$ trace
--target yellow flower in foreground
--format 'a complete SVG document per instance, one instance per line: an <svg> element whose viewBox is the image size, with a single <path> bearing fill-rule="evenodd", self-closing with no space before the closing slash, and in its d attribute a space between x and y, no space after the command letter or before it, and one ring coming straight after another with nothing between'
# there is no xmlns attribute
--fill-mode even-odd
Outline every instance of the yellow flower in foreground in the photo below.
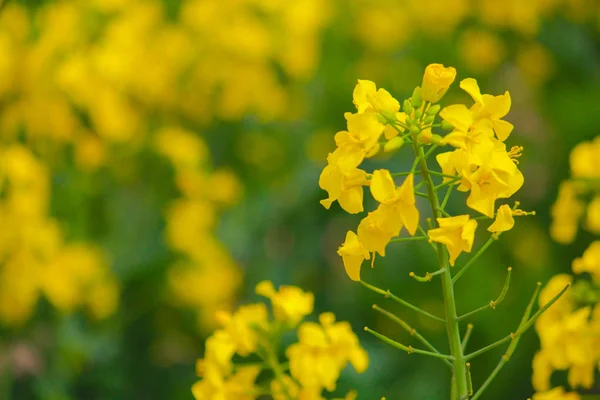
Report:
<svg viewBox="0 0 600 400"><path fill-rule="evenodd" d="M337 163L342 173L348 174L360 165L365 158L374 155L379 146L378 141L385 127L377 118L375 113L359 114L345 113L345 117L347 121L347 131L341 131L336 134L334 138L339 152Z"/></svg>
<svg viewBox="0 0 600 400"><path fill-rule="evenodd" d="M396 236L400 233L401 228L405 227L411 236L414 236L419 223L419 212L415 205L414 182L414 174L409 174L401 186L396 189L392 176L388 170L381 169L373 172L371 183L371 193L376 200L381 203L377 210L383 215L384 224L382 226L385 231L392 233Z"/></svg>
<svg viewBox="0 0 600 400"><path fill-rule="evenodd" d="M454 81L456 76L456 69L452 67L445 68L442 64L431 64L426 67L423 78L422 85L422 100L434 103L438 102L444 95Z"/></svg>
<svg viewBox="0 0 600 400"><path fill-rule="evenodd" d="M328 209L333 202L337 200L342 208L349 213L354 214L363 211L363 186L368 184L367 176L365 171L355 168L344 173L338 163L340 156L340 151L338 148L334 153L330 153L327 159L328 164L321 173L319 180L319 186L328 192L329 198L320 201L323 206Z"/></svg>
<svg viewBox="0 0 600 400"><path fill-rule="evenodd" d="M358 239L368 252L378 252L381 256L385 256L385 248L392 238L398 234L396 233L387 231L385 227L388 215L379 208L373 212L370 212L360 223L357 230Z"/></svg>
<svg viewBox="0 0 600 400"><path fill-rule="evenodd" d="M549 391L541 393L537 393L533 395L533 400L580 400L579 394L572 392L565 392L562 387L558 387Z"/></svg>
<svg viewBox="0 0 600 400"><path fill-rule="evenodd" d="M497 212L496 218L494 222L487 230L494 233L508 231L514 227L514 220L510 206L506 205L502 205Z"/></svg>
<svg viewBox="0 0 600 400"><path fill-rule="evenodd" d="M272 304L275 318L288 324L295 325L301 321L304 317L312 312L314 304L314 295L309 292L305 292L301 289L295 286L288 286L284 285L280 286L279 291L276 291L272 282L266 280L259 283L256 287L256 293L270 299Z"/></svg>
<svg viewBox="0 0 600 400"><path fill-rule="evenodd" d="M353 102L360 114L369 111L380 112L384 111L389 114L397 113L400 109L400 103L394 98L385 89L381 88L377 90L375 83L368 80L359 80L353 92Z"/></svg>
<svg viewBox="0 0 600 400"><path fill-rule="evenodd" d="M345 241L341 247L339 248L337 253L342 257L343 262L346 272L350 278L355 281L360 281L360 270L362 262L366 259L370 259L370 254L363 244L359 242L357 235L353 231L348 231L346 237Z"/></svg>
<svg viewBox="0 0 600 400"><path fill-rule="evenodd" d="M594 241L588 248L584 253L581 258L576 258L572 264L572 268L574 273L579 274L586 272L590 274L596 282L600 282L600 241Z"/></svg>
<svg viewBox="0 0 600 400"><path fill-rule="evenodd" d="M450 265L454 267L455 261L461 252L470 252L473 245L475 231L477 227L477 221L470 219L470 215L462 215L448 218L437 218L439 228L432 229L428 231L429 240L444 244L447 248L450 256L449 261Z"/></svg>

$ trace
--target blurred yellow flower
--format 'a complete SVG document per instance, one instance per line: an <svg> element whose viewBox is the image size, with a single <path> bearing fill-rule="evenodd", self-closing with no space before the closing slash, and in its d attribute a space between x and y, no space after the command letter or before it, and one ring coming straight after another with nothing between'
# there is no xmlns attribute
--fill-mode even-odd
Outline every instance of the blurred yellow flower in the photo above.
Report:
<svg viewBox="0 0 600 400"><path fill-rule="evenodd" d="M313 311L314 297L312 293L306 292L295 286L290 286L282 285L277 292L271 281L261 281L256 287L256 293L270 299L272 305L275 318L277 320L293 326L297 325L302 319Z"/></svg>

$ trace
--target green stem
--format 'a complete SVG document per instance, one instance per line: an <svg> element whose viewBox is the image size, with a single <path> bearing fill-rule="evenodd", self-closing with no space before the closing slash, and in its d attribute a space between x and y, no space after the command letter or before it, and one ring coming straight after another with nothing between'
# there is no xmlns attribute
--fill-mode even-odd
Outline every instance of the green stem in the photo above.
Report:
<svg viewBox="0 0 600 400"><path fill-rule="evenodd" d="M412 346L405 346L365 326L364 330L369 333L386 343L401 350L405 351L409 354L419 354L426 355L437 358L445 360L453 360L453 357L449 355L440 354L423 350L413 348Z"/></svg>
<svg viewBox="0 0 600 400"><path fill-rule="evenodd" d="M445 268L436 271L432 273L428 272L426 272L425 276L421 276L417 275L413 272L410 272L409 275L411 277L419 282L430 282L433 278L433 277L441 274L445 272Z"/></svg>
<svg viewBox="0 0 600 400"><path fill-rule="evenodd" d="M492 235L484 245L480 248L476 254L471 257L471 258L452 279L452 283L454 283L470 268L492 243L498 239L498 235Z"/></svg>
<svg viewBox="0 0 600 400"><path fill-rule="evenodd" d="M402 305L430 318L439 322L446 322L445 320L427 312L398 297L394 295L388 290L385 291L381 289L367 283L361 280L360 283L367 288L373 291L382 295L387 298L390 298L395 301Z"/></svg>
<svg viewBox="0 0 600 400"><path fill-rule="evenodd" d="M505 337L485 347L467 355L465 357L466 360L470 360L477 356L498 346L504 343L515 339L524 333L534 324L538 317L557 301L566 291L566 290L572 285L568 284L551 300L542 307L530 318L523 324L523 323L520 324L516 332L512 333Z"/></svg>
<svg viewBox="0 0 600 400"><path fill-rule="evenodd" d="M439 269L445 269L445 271L441 276L446 318L446 327L451 353L453 357L453 364L454 378L456 386L456 397L459 399L467 394L467 378L464 355L462 349L461 340L458 321L451 273L448 267L448 254L441 243L437 243L437 256ZM422 177L426 184L432 212L433 227L438 228L437 219L439 216L439 209L440 205L432 178L425 159L422 147L417 144L414 144L415 155L418 160Z"/></svg>
<svg viewBox="0 0 600 400"><path fill-rule="evenodd" d="M438 354L442 353L425 338L414 329L401 319L395 315L388 311L387 311L376 305L373 305L373 309L379 312L384 315L391 320L397 323L411 335L418 339L424 345L430 350ZM443 359L444 363L452 369L452 365L447 359Z"/></svg>
<svg viewBox="0 0 600 400"><path fill-rule="evenodd" d="M413 236L415 237L410 237L394 238L390 240L390 243L404 242L409 241L428 240L430 238L427 236Z"/></svg>
<svg viewBox="0 0 600 400"><path fill-rule="evenodd" d="M463 352L463 354L466 349L466 347L471 336L473 328L473 324L468 324L467 327L467 329L461 343L461 345Z"/></svg>
<svg viewBox="0 0 600 400"><path fill-rule="evenodd" d="M489 302L489 303L463 315L459 316L459 320L463 320L477 313L477 312L485 310L489 308L493 309L502 302L505 296L509 289L511 275L512 269L510 266L507 271L507 276L502 290L498 298Z"/></svg>

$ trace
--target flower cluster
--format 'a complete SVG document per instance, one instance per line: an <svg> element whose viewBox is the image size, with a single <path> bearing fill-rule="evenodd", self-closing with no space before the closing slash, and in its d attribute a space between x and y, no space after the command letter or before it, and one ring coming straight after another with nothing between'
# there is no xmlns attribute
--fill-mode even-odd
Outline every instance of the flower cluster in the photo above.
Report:
<svg viewBox="0 0 600 400"><path fill-rule="evenodd" d="M542 296L552 296L564 282L574 282L572 292L560 300L554 308L540 318L536 324L536 329L540 337L541 349L536 355L533 362L533 387L540 392L563 390L562 388L551 389L551 377L554 371L568 371L568 385L574 389L582 388L589 389L594 385L594 376L600 362L600 241L596 240L590 244L581 256L572 261L572 271L574 275L562 274L555 276L544 290ZM600 235L600 197L596 194L600 185L600 167L595 159L600 153L600 136L592 141L579 143L571 152L571 178L560 185L557 199L552 209L552 219L551 234L554 240L564 244L572 242L576 236L580 225L593 234ZM579 399L578 392L567 393L574 399ZM537 393L533 399L544 398L541 393Z"/></svg>
<svg viewBox="0 0 600 400"><path fill-rule="evenodd" d="M0 218L3 223L0 240L0 322L9 325L21 325L31 316L39 298L43 296L62 313L70 313L84 306L94 318L106 318L116 310L119 297L118 283L109 268L108 261L99 249L87 243L66 242L63 230L57 220L49 217L50 176L47 167L25 146L17 144L0 148L0 163L1 189L4 195L0 201Z"/></svg>
<svg viewBox="0 0 600 400"><path fill-rule="evenodd" d="M304 318L313 312L314 295L293 286L281 286L277 291L270 281L262 281L256 287L256 293L271 300L272 317L264 303L259 303L240 306L234 313L220 312L217 317L222 326L206 340L205 357L197 362L197 372L201 379L191 389L197 400L252 400L268 394L277 400L289 400L293 399L314 400L324 399L323 391L333 392L341 372L349 362L360 374L368 367L368 356L360 346L357 338L347 322L336 322L333 314L329 312L321 314L318 322L303 322ZM289 345L285 351L286 363L279 360L279 345L284 334L297 329L298 341ZM355 398L355 392L350 392L345 398L350 400Z"/></svg>
<svg viewBox="0 0 600 400"><path fill-rule="evenodd" d="M468 214L452 216L442 209L442 216L436 218L439 226L426 232L420 225L420 214L416 204L417 188L426 184L424 178L415 186L415 172L420 161L424 162L438 146L452 146L454 150L438 153L436 158L442 172L432 172L443 180L435 190L445 188L449 192L454 188L461 192L469 192L465 205L487 218L496 220L488 229L492 234L510 230L514 224L513 216L526 214L507 205L496 208L496 200L509 198L523 186L524 178L517 166L522 147L514 147L508 150L504 142L509 136L514 126L503 119L510 109L511 101L509 93L497 96L481 93L476 81L470 77L461 81L459 86L472 97L474 103L469 107L462 104L450 105L441 109L438 103L455 79L456 70L434 63L426 68L421 87L416 88L412 97L401 104L384 89L377 89L374 82L359 80L353 94L357 113L346 113L347 130L335 134L336 150L327 157L328 164L321 173L319 184L330 196L320 202L328 209L336 199L344 210L350 213L363 212L363 187L369 186L372 196L378 203L378 207L363 218L355 232L349 231L339 252L349 277L354 280L360 280L360 267L363 261L375 257L375 253L385 257L386 246L398 237L403 228L412 237L420 230L431 241L441 243L447 247L452 266L461 253L471 251L478 222ZM373 157L381 151L388 152L400 149L406 143L411 144L418 156L409 173L393 173L386 169L378 169L370 173L358 168L364 159ZM443 126L450 132L442 136L432 132L432 128ZM393 178L404 175L403 183L397 184ZM431 147L427 154L422 153L425 146ZM441 123L434 122L439 112Z"/></svg>

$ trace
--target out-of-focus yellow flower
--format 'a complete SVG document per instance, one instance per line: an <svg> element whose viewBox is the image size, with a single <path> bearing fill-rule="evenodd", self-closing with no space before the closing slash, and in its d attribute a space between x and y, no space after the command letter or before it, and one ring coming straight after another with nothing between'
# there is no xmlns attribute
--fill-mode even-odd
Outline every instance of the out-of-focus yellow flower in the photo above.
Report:
<svg viewBox="0 0 600 400"><path fill-rule="evenodd" d="M342 369L350 362L358 373L362 373L368 367L368 357L366 352L360 347L358 339L347 322L335 322L335 316L331 313L324 313L319 316L320 323L306 322L301 325L298 330L299 341L288 348L286 354L289 359L291 375L305 388L324 388L329 391L335 390L337 380Z"/></svg>
<svg viewBox="0 0 600 400"><path fill-rule="evenodd" d="M233 314L226 312L221 312L217 314L217 318L224 328L224 330L230 337L232 342L235 346L235 351L242 356L246 356L256 351L260 334L259 330L265 330L267 327L268 313L264 303L257 303L242 306Z"/></svg>
<svg viewBox="0 0 600 400"><path fill-rule="evenodd" d="M515 223L510 206L506 205L502 205L498 209L494 223L487 230L493 233L505 232L513 228Z"/></svg>
<svg viewBox="0 0 600 400"><path fill-rule="evenodd" d="M539 43L537 42L532 42L520 47L517 53L516 60L517 65L528 82L535 87L545 83L550 79L555 72L555 63L552 55L549 50Z"/></svg>
<svg viewBox="0 0 600 400"><path fill-rule="evenodd" d="M588 204L586 212L586 221L585 228L596 235L600 235L600 196L597 196Z"/></svg>
<svg viewBox="0 0 600 400"><path fill-rule="evenodd" d="M570 158L571 176L574 178L600 178L600 163L597 162L597 155L600 154L600 137L598 137L593 140L580 143L574 148L572 150L570 154Z"/></svg>
<svg viewBox="0 0 600 400"><path fill-rule="evenodd" d="M563 244L567 244L573 241L576 235L579 221L584 211L584 205L577 197L577 192L575 187L571 181L565 181L560 184L557 199L553 205L551 210L552 218L552 223L550 229L550 233L553 239L558 242Z"/></svg>
<svg viewBox="0 0 600 400"><path fill-rule="evenodd" d="M533 400L580 400L581 398L579 394L575 392L565 392L564 387L558 387L546 392L540 392L533 395Z"/></svg>
<svg viewBox="0 0 600 400"><path fill-rule="evenodd" d="M391 232L395 236L399 234L402 227L405 227L409 234L414 236L419 223L419 212L415 204L416 203L414 191L414 176L411 172L399 187L395 186L392 176L388 170L374 170L371 180L371 192L373 196L380 204L378 209L381 214L382 228L387 232Z"/></svg>
<svg viewBox="0 0 600 400"><path fill-rule="evenodd" d="M262 281L256 287L256 293L270 299L272 305L275 318L280 321L293 326L297 325L305 316L310 314L313 310L314 302L314 297L312 293L306 292L295 286L280 286L279 291L276 291L271 281Z"/></svg>
<svg viewBox="0 0 600 400"><path fill-rule="evenodd" d="M586 272L590 274L596 282L600 283L600 241L593 241L590 245L586 250L581 258L577 258L573 261L572 266L573 272L576 274L580 274Z"/></svg>
<svg viewBox="0 0 600 400"><path fill-rule="evenodd" d="M422 86L422 100L437 103L444 95L454 81L456 76L456 70L452 67L447 67L447 68L440 64L431 64L426 67L423 77Z"/></svg>
<svg viewBox="0 0 600 400"><path fill-rule="evenodd" d="M478 73L488 73L497 68L504 59L506 55L506 47L503 41L495 34L487 30L467 30L460 35L459 42L459 51L462 58L471 71Z"/></svg>
<svg viewBox="0 0 600 400"><path fill-rule="evenodd" d="M450 265L454 266L456 258L463 252L471 252L474 240L474 236L477 225L477 220L470 219L469 215L462 215L458 216L445 218L437 218L439 228L432 229L427 232L431 242L432 241L444 244L447 248L450 256L449 261Z"/></svg>
<svg viewBox="0 0 600 400"><path fill-rule="evenodd" d="M345 242L344 242L337 252L342 258L346 272L350 278L355 281L360 281L360 270L362 262L370 259L370 255L368 251L365 247L359 240L356 234L351 231L347 231Z"/></svg>
<svg viewBox="0 0 600 400"><path fill-rule="evenodd" d="M334 153L330 153L327 158L328 164L321 173L319 180L319 186L328 192L329 198L320 201L327 210L336 199L342 208L346 211L352 214L363 211L363 190L362 186L369 185L366 172L356 168L348 172L340 167L339 162L340 160L341 150L337 149Z"/></svg>

